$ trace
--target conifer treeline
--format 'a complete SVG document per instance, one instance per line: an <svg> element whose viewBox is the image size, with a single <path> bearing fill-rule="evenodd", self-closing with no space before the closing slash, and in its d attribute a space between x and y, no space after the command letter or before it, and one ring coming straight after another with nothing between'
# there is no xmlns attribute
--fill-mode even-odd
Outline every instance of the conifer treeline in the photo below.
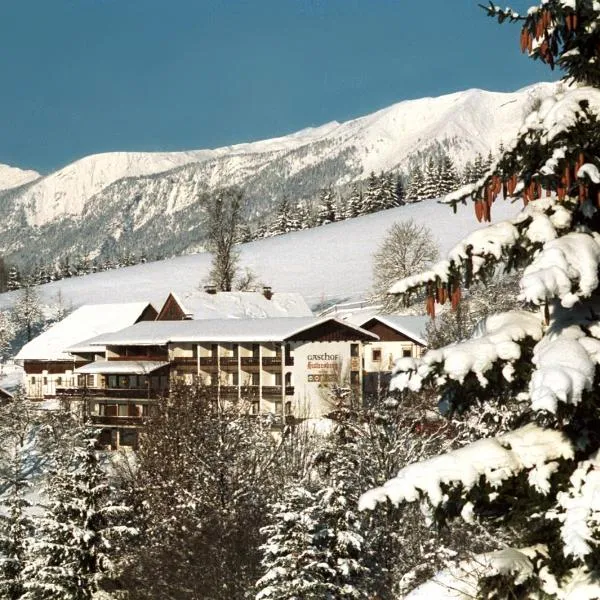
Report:
<svg viewBox="0 0 600 600"><path fill-rule="evenodd" d="M394 172L382 172L378 175L372 171L366 182L354 182L347 193L337 193L331 185L323 188L318 198L313 201L292 202L289 198L284 198L278 205L274 215L270 221L262 223L252 231L246 224L238 235L240 243L301 230L401 206L407 203L432 198L438 198L452 192L462 185L475 182L483 175L493 159L491 151L485 160L481 154L477 154L473 162L468 161L460 175L446 152L434 158L431 154L423 168L419 163L414 164L408 173Z"/></svg>

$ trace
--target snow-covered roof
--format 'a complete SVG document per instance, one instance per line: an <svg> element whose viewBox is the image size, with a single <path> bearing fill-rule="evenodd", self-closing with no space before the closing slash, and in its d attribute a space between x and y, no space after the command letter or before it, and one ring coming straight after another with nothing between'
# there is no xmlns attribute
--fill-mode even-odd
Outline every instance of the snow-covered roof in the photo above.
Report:
<svg viewBox="0 0 600 600"><path fill-rule="evenodd" d="M362 328L368 322L373 319L377 319L378 321L424 346L428 345L426 340L427 334L426 329L427 325L430 321L430 317L417 315L398 315L394 314L386 315L377 314L362 319L356 324Z"/></svg>
<svg viewBox="0 0 600 600"><path fill-rule="evenodd" d="M262 292L219 292L213 294L200 291L196 291L182 296L172 295L188 318L193 319L258 318L303 317L314 316L303 297L298 293L273 293L269 300Z"/></svg>
<svg viewBox="0 0 600 600"><path fill-rule="evenodd" d="M153 361L107 361L103 360L94 362L78 368L75 371L75 373L82 374L93 374L97 373L108 374L126 374L141 375L150 373L156 370L169 365L169 362Z"/></svg>
<svg viewBox="0 0 600 600"><path fill-rule="evenodd" d="M67 353L66 349L86 340L104 333L117 331L135 323L149 305L146 301L134 303L122 303L86 305L79 308L38 336L23 346L15 358L19 360L72 360L72 356ZM98 347L78 346L78 351L98 351Z"/></svg>
<svg viewBox="0 0 600 600"><path fill-rule="evenodd" d="M171 342L189 342L193 343L210 342L282 342L311 328L328 322L334 323L343 328L349 328L357 333L357 339L364 337L378 339L377 336L354 325L333 318L301 317L290 317L286 318L252 319L235 319L167 321L149 321L141 322L117 332L105 334L86 341L90 346L153 345L165 345Z"/></svg>

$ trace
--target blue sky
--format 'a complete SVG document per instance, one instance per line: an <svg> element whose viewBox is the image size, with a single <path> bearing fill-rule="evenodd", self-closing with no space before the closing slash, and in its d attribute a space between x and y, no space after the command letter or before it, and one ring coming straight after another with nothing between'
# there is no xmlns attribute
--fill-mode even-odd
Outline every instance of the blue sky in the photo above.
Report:
<svg viewBox="0 0 600 600"><path fill-rule="evenodd" d="M472 87L506 91L559 76L519 54L517 25L499 26L470 0L169 0L4 0L0 1L0 71L3 81L0 97L0 162L48 172L90 153L119 150L178 150L214 147L280 135L333 120L341 121L368 113L404 99L447 93ZM526 8L531 2L520 0L511 4L518 9Z"/></svg>

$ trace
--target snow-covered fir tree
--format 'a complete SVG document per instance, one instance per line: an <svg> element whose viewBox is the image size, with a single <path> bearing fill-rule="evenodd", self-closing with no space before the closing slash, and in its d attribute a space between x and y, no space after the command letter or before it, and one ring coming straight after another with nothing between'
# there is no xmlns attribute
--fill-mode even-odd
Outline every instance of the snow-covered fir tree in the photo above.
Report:
<svg viewBox="0 0 600 600"><path fill-rule="evenodd" d="M412 169L410 173L409 184L406 194L407 199L412 202L421 200L425 198L424 191L425 180L421 168L417 163Z"/></svg>
<svg viewBox="0 0 600 600"><path fill-rule="evenodd" d="M467 185L444 199L449 204L471 200L479 220L490 221L493 202L501 193L508 198L521 198L525 206L517 217L470 234L449 256L425 273L394 284L392 292L405 295L418 288L426 291L428 313L434 313L436 301L460 302L460 287L486 281L502 263L509 272L520 268L520 299L528 309L494 314L482 321L471 339L429 352L422 360L400 359L392 384L393 388L418 390L430 385L437 388L441 402L451 411L490 404L499 408L512 400L527 404L527 408L505 433L485 438L440 456L405 467L384 486L368 491L361 499L362 509L377 509L378 502L428 502L431 516L441 523L457 517L467 522L498 520L518 533L514 546L481 553L437 574L434 579L415 590L408 598L600 598L600 414L599 409L600 293L598 275L600 263L600 223L597 210L600 193L600 65L598 60L600 5L592 0L547 0L523 13L489 4L488 15L521 25L520 49L546 64L562 68L570 85L543 99L530 115L514 141L505 144L504 153L477 185Z"/></svg>
<svg viewBox="0 0 600 600"><path fill-rule="evenodd" d="M276 214L269 228L268 235L273 236L281 235L287 233L292 230L292 224L291 207L287 198L283 198L278 205Z"/></svg>
<svg viewBox="0 0 600 600"><path fill-rule="evenodd" d="M440 181L439 170L433 156L430 156L426 164L424 175L424 180L422 190L422 196L425 198L436 198L440 196Z"/></svg>
<svg viewBox="0 0 600 600"><path fill-rule="evenodd" d="M396 179L393 173L389 172L390 173L381 173L380 178L380 208L385 210L399 206L399 201L397 195Z"/></svg>
<svg viewBox="0 0 600 600"><path fill-rule="evenodd" d="M39 411L25 397L19 389L11 401L0 406L0 487L2 491L0 498L0 598L4 600L16 600L22 597L24 590L24 578L23 573L28 560L28 541L35 532L30 512L31 506L28 496L32 486L32 474L36 469L36 462L41 460L40 451Z"/></svg>
<svg viewBox="0 0 600 600"><path fill-rule="evenodd" d="M343 215L345 219L354 218L360 215L362 210L363 202L363 198L362 189L359 184L355 182L352 186L351 192L346 202Z"/></svg>
<svg viewBox="0 0 600 600"><path fill-rule="evenodd" d="M402 174L398 173L396 178L395 189L395 195L399 206L405 204L405 199L406 193L404 179Z"/></svg>
<svg viewBox="0 0 600 600"><path fill-rule="evenodd" d="M12 318L16 328L25 334L27 341L30 341L36 333L41 324L43 317L38 293L35 287L28 283L21 288L12 312Z"/></svg>
<svg viewBox="0 0 600 600"><path fill-rule="evenodd" d="M271 511L272 524L263 528L263 533L269 537L262 547L265 573L257 583L257 600L290 600L300 598L308 600L332 599L347 600L368 598L371 585L367 564L371 555L366 547L361 519L356 509L360 459L351 430L342 426L331 437L323 450L317 454L313 468L320 473L312 482L290 486L285 492L281 501L274 504Z"/></svg>
<svg viewBox="0 0 600 600"><path fill-rule="evenodd" d="M62 414L62 424L64 428L51 459L53 463L43 485L43 493L48 499L44 514L35 519L35 538L31 541L29 560L23 574L25 594L21 597L25 600L89 600L98 592L113 586L117 571L115 560L122 552L124 547L137 532L131 525L131 510L116 497L115 491L109 484L103 458L98 449L97 433L84 425L70 425L72 415Z"/></svg>
<svg viewBox="0 0 600 600"><path fill-rule="evenodd" d="M455 168L451 158L447 153L444 153L440 161L438 173L439 193L442 196L446 195L458 188L459 184L459 179Z"/></svg>
<svg viewBox="0 0 600 600"><path fill-rule="evenodd" d="M4 311L0 311L0 361L6 360L8 358L13 340L15 336L15 327L9 312Z"/></svg>
<svg viewBox="0 0 600 600"><path fill-rule="evenodd" d="M380 202L381 192L381 183L379 178L373 170L368 177L366 190L364 194L363 203L361 214L368 214L380 210L381 206Z"/></svg>
<svg viewBox="0 0 600 600"><path fill-rule="evenodd" d="M320 196L317 208L316 223L317 226L324 225L336 221L335 200L335 195L332 187L330 186L323 189Z"/></svg>

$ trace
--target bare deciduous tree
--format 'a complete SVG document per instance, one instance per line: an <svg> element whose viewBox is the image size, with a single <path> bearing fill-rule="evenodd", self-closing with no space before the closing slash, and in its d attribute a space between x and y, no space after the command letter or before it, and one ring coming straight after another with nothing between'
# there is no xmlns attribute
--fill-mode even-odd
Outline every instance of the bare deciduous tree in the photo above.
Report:
<svg viewBox="0 0 600 600"><path fill-rule="evenodd" d="M398 280L423 270L438 258L439 251L430 229L423 225L418 224L411 220L396 223L391 227L382 243L373 256L373 283L375 299L383 304L385 312L391 312L399 308L397 297L387 295L389 288Z"/></svg>
<svg viewBox="0 0 600 600"><path fill-rule="evenodd" d="M231 291L238 268L239 254L235 247L238 240L238 233L244 217L243 191L236 187L231 187L218 190L213 195L205 194L207 221L207 249L214 254L210 273L211 283L215 285L219 291Z"/></svg>

